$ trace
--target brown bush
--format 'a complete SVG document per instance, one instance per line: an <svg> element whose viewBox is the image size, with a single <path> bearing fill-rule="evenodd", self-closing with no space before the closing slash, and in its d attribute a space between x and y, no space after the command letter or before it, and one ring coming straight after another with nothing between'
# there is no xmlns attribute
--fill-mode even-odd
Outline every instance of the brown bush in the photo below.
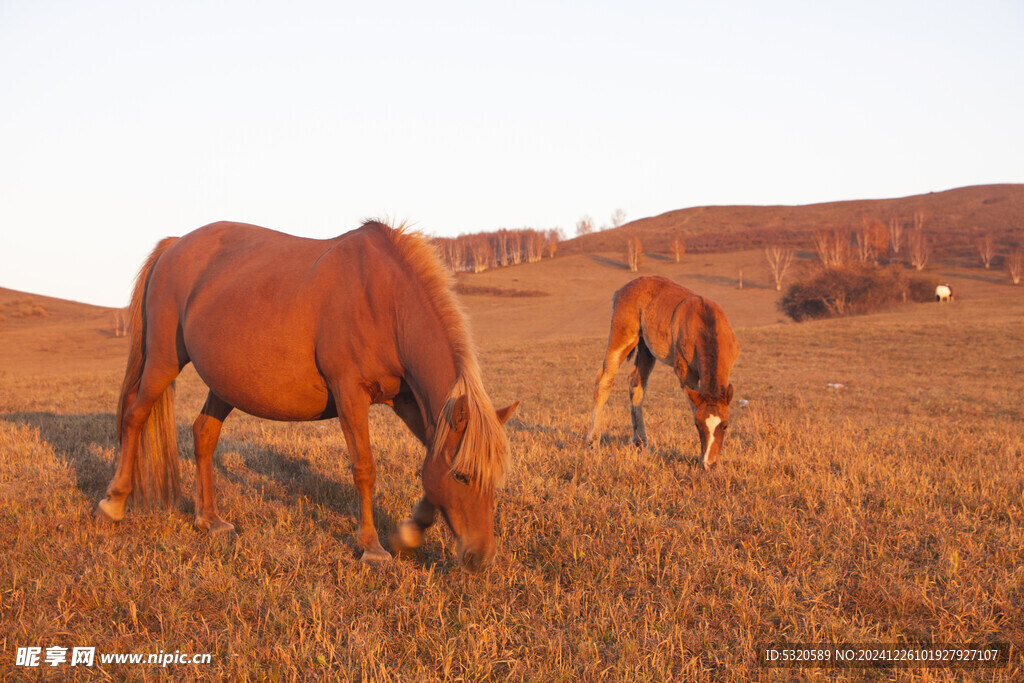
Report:
<svg viewBox="0 0 1024 683"><path fill-rule="evenodd" d="M476 285L471 285L463 283L457 283L454 290L461 295L476 295L519 298L528 297L537 297L548 296L549 293L541 290L523 289L512 289L492 286Z"/></svg>
<svg viewBox="0 0 1024 683"><path fill-rule="evenodd" d="M779 304L784 313L796 321L838 316L863 314L894 306L907 301L931 301L938 280L930 277L907 277L903 271L894 267L885 268L870 264L854 263L845 266L824 269L813 277L793 284Z"/></svg>
<svg viewBox="0 0 1024 683"><path fill-rule="evenodd" d="M16 318L39 317L48 317L48 312L44 306L35 302L32 298L12 302L8 305L11 310L8 311Z"/></svg>

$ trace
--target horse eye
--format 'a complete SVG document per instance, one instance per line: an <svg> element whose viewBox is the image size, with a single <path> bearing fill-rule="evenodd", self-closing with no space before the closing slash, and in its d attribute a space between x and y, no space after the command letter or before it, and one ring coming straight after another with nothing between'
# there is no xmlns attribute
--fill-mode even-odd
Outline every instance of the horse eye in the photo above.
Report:
<svg viewBox="0 0 1024 683"><path fill-rule="evenodd" d="M452 476L455 480L464 485L469 485L469 478L466 474L457 472L452 474Z"/></svg>

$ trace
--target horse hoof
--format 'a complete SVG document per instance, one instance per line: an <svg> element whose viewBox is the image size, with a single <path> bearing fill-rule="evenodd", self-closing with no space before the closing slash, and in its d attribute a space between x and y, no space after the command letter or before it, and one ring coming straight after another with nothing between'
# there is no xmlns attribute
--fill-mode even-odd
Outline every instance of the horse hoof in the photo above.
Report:
<svg viewBox="0 0 1024 683"><path fill-rule="evenodd" d="M237 536L234 525L231 524L219 518L210 520L197 517L195 521L195 526L199 529L205 531L212 537L233 537Z"/></svg>
<svg viewBox="0 0 1024 683"><path fill-rule="evenodd" d="M239 536L234 529L234 525L221 519L216 519L216 520L208 522L204 525L197 524L207 532L211 536Z"/></svg>
<svg viewBox="0 0 1024 683"><path fill-rule="evenodd" d="M399 524L392 540L393 545L404 551L412 550L422 545L423 539L423 533L418 524L410 519L406 519Z"/></svg>
<svg viewBox="0 0 1024 683"><path fill-rule="evenodd" d="M124 517L124 504L118 505L110 501L109 498L105 498L98 502L94 512L94 518L97 522L106 523L113 523L122 521Z"/></svg>
<svg viewBox="0 0 1024 683"><path fill-rule="evenodd" d="M392 555L382 548L378 547L365 549L361 558L361 563L372 565L380 564L390 562L392 559Z"/></svg>

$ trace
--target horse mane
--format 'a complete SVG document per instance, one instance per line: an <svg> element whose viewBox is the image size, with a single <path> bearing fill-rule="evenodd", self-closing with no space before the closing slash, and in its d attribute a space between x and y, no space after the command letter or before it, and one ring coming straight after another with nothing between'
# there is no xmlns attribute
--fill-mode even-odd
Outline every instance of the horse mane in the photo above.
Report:
<svg viewBox="0 0 1024 683"><path fill-rule="evenodd" d="M724 388L720 384L718 374L718 349L717 318L707 299L700 297L700 301L702 305L702 329L700 337L701 373L701 381L703 385L702 396L709 400L715 400L721 398Z"/></svg>
<svg viewBox="0 0 1024 683"><path fill-rule="evenodd" d="M450 467L452 471L468 476L474 483L490 490L502 483L509 466L509 449L508 442L495 410L484 388L466 315L454 293L455 279L444 264L435 245L422 233L412 230L404 223L394 227L378 220L365 221L364 226L374 228L389 241L400 261L404 263L421 286L448 339L453 352L457 378L438 417L431 452L436 452L449 435L451 413L458 398L465 396L469 413L466 429Z"/></svg>

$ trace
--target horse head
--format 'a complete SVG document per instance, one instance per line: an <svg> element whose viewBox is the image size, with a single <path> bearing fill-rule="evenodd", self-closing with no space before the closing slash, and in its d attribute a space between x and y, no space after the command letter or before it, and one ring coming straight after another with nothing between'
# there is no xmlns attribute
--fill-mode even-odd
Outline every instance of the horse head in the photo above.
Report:
<svg viewBox="0 0 1024 683"><path fill-rule="evenodd" d="M464 567L474 570L490 564L495 554L494 525L494 489L503 472L491 472L485 464L489 461L473 451L493 448L493 444L481 443L479 429L474 439L472 420L482 416L472 414L470 402L463 396L451 399L443 412L433 450L424 463L422 478L426 499L441 510L443 518L457 539L456 555ZM500 449L507 451L507 444L500 430L517 406L518 402L498 411L488 408L499 431L496 435L492 429L486 438L501 440Z"/></svg>
<svg viewBox="0 0 1024 683"><path fill-rule="evenodd" d="M689 387L685 387L685 392L692 405L695 425L700 439L700 456L702 467L707 471L715 465L722 446L728 426L729 412L729 404L733 397L733 387L730 383L725 389L712 394L701 393Z"/></svg>

